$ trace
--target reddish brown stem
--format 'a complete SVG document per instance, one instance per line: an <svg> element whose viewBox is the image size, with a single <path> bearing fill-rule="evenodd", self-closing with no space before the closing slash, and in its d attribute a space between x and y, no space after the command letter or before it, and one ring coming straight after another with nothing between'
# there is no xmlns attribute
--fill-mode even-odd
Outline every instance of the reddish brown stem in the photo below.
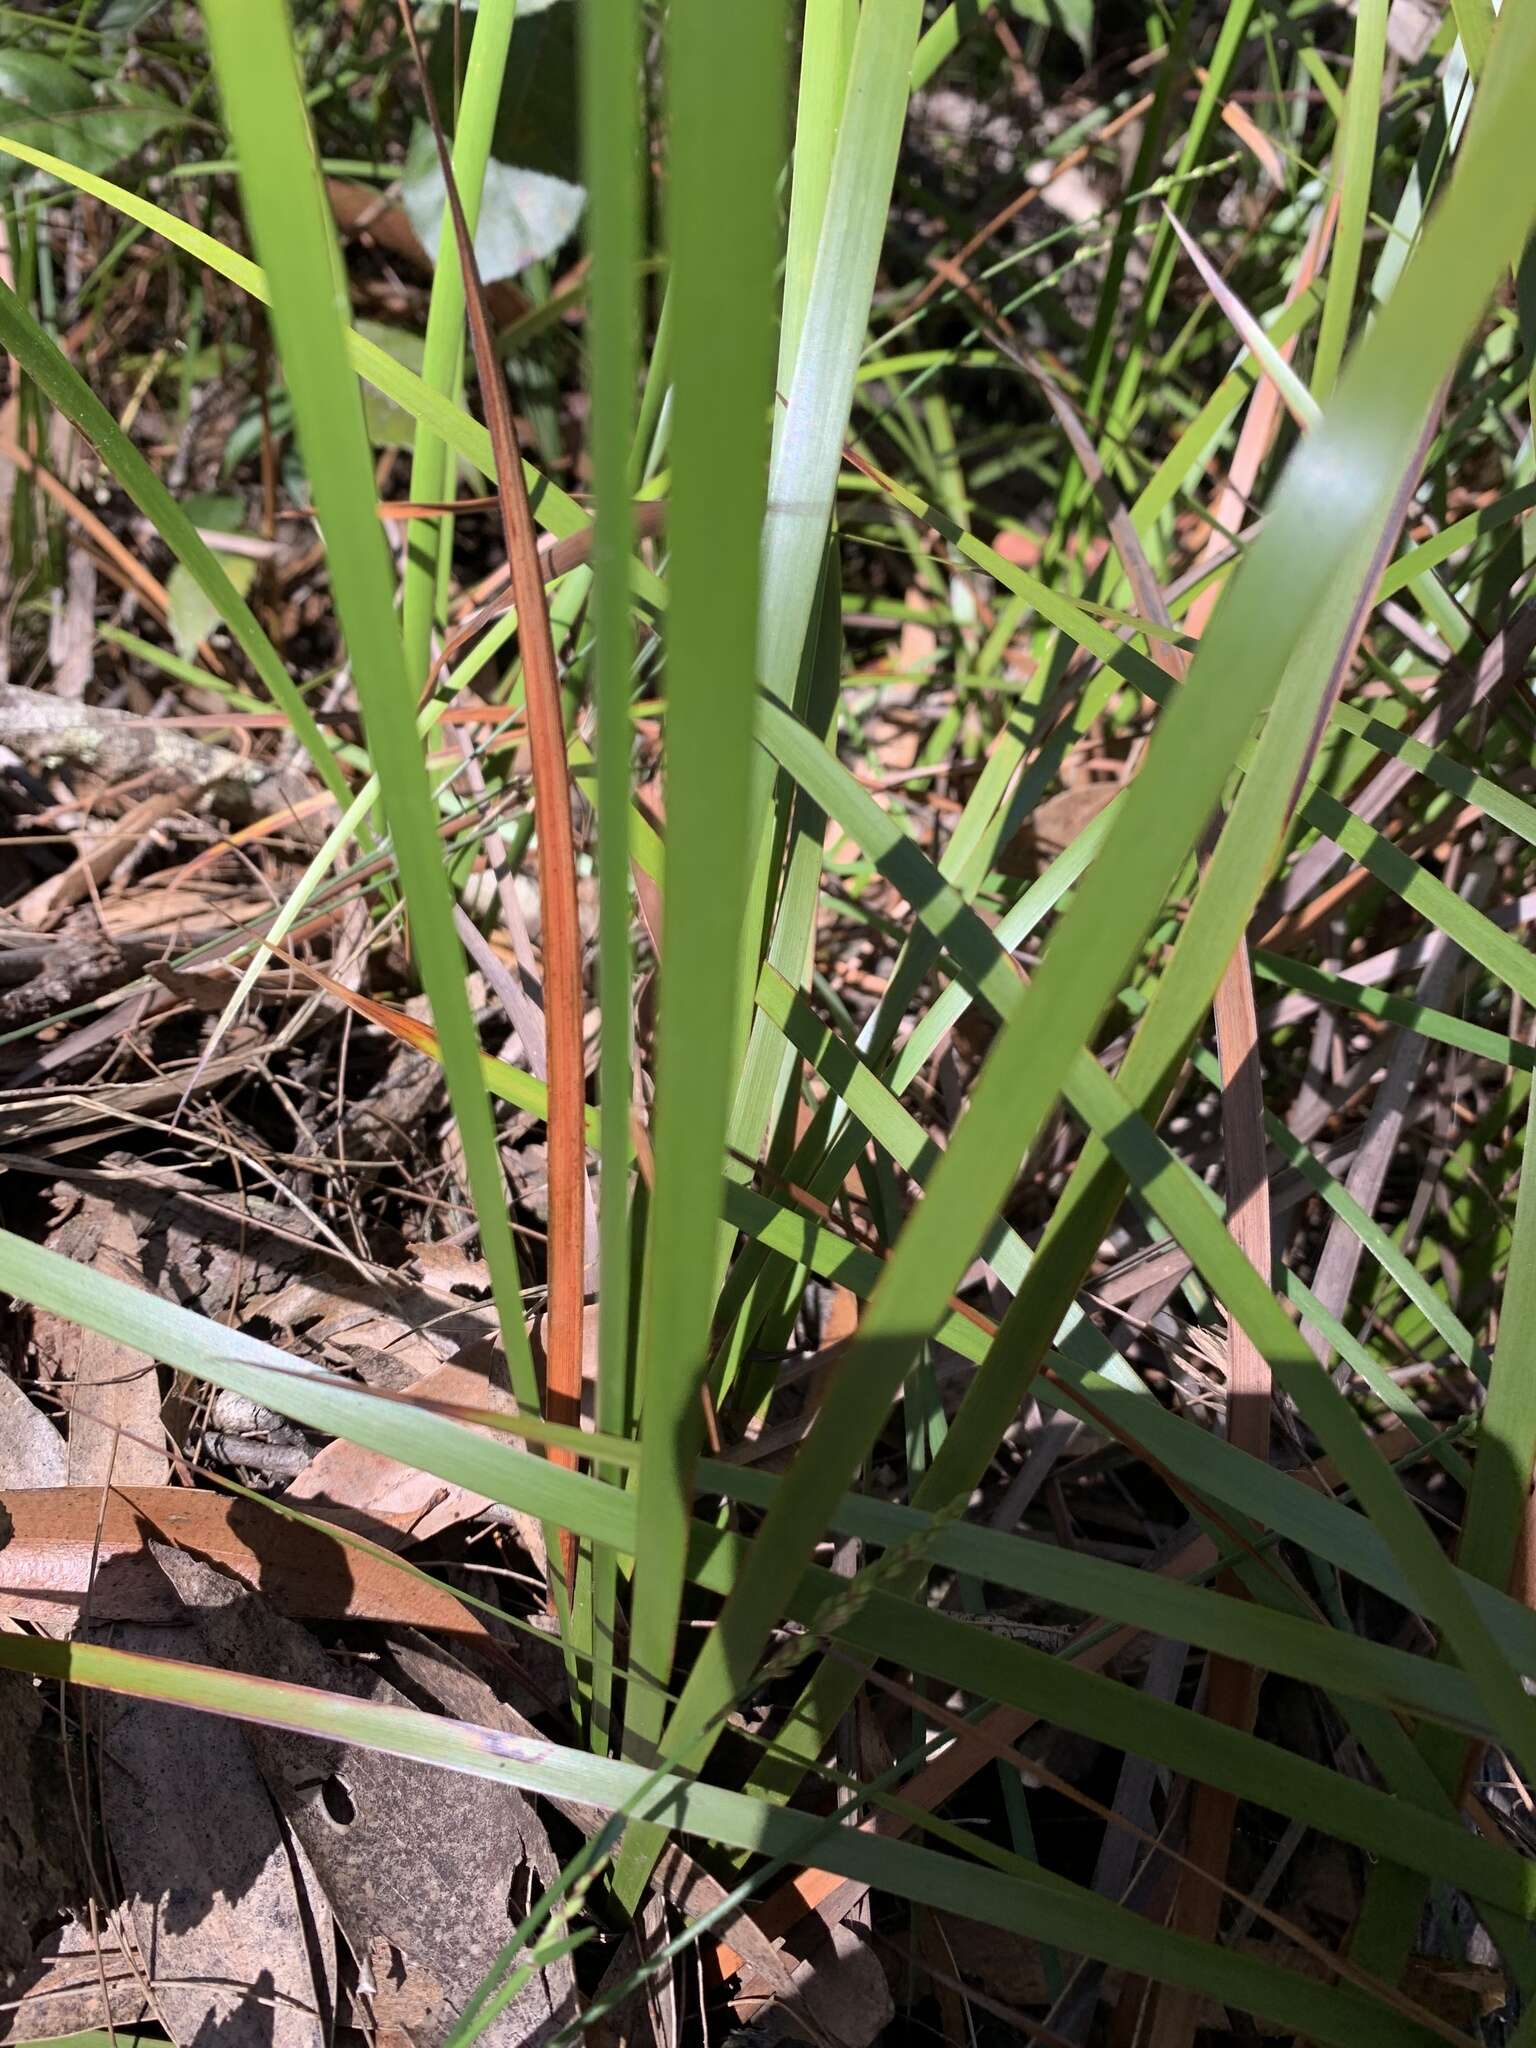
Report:
<svg viewBox="0 0 1536 2048"><path fill-rule="evenodd" d="M537 541L507 390L494 343L484 289L452 169L451 159L407 0L401 0L400 14L422 80L423 96L444 176L448 208L463 274L466 304L486 422L495 458L496 480L523 661L536 822L548 1057L548 1324L545 1411L548 1419L577 1427L581 1417L582 1315L584 1293L585 1087L582 975L569 780L557 668ZM570 1531L560 1531L561 1558L568 1589L573 1587L576 1540ZM558 1465L575 1466L575 1454L552 1447L548 1454Z"/></svg>

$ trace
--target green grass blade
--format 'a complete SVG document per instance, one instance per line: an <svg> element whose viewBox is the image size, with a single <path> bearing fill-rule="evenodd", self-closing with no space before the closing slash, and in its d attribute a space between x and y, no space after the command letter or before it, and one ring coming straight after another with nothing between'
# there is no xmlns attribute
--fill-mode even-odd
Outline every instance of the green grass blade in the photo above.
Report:
<svg viewBox="0 0 1536 2048"><path fill-rule="evenodd" d="M772 281L779 250L774 192L783 154L784 15L772 0L737 15L706 0L678 0L669 17L669 100L673 138L670 217L673 360L671 579L666 676L667 898L657 1042L655 1190L651 1207L640 1372L642 1461L638 1502L647 1544L633 1583L632 1664L653 1682L630 1687L624 1751L647 1762L660 1728L674 1641L684 1574L693 1463L702 1429L700 1402L713 1303L718 1192L738 1038L737 970L750 849L756 836L752 815L754 680L757 657L759 560L773 391ZM641 1882L651 1856L633 1831L624 1854Z"/></svg>
<svg viewBox="0 0 1536 2048"><path fill-rule="evenodd" d="M281 0L210 0L206 18L254 240L269 261L273 318L327 552L332 589L346 639L407 905L423 984L431 1003L514 1389L525 1406L537 1406L537 1387L522 1311L521 1287L495 1133L480 1072L480 1048L465 992L465 964L452 928L451 907L394 607L393 577L375 506L371 456L356 381L347 357L339 260L295 67L291 28Z"/></svg>
<svg viewBox="0 0 1536 2048"><path fill-rule="evenodd" d="M804 242L819 224L808 294L782 415L776 410L766 521L763 530L758 679L769 696L782 703L794 701L797 680L805 670L858 362L862 354L907 102L909 70L921 18L921 0L870 0L860 10L823 208L814 223L809 202L802 212ZM758 1039L752 1042L738 1083L730 1129L732 1149L745 1158L757 1157L782 1078L775 1049ZM757 935L766 923L782 819L769 818L763 826L744 915L747 932ZM756 944L741 963L738 999L744 1029L760 960ZM805 908L792 920L778 944L779 964L796 961L809 942L809 930L795 929ZM803 272L806 252L793 252Z"/></svg>
<svg viewBox="0 0 1536 2048"><path fill-rule="evenodd" d="M814 1817L787 1814L760 1801L675 1777L652 1778L637 1766L461 1722L275 1681L90 1646L0 1637L0 1663L8 1668L240 1718L334 1742L351 1743L518 1787L528 1793L634 1812L654 1831L681 1830L795 1864L811 1861L923 1904L955 1912L1170 1982L1187 1983L1338 2048L1438 2048L1445 2036L1360 1990L1325 1987L1280 1967L1182 1938L1060 1879L1024 1880Z"/></svg>
<svg viewBox="0 0 1536 2048"><path fill-rule="evenodd" d="M1383 1796L1230 1730L1205 1753L1206 1731L1199 1715L1175 1707L1139 1723L1136 1697L1116 1684L940 1615L929 1616L888 1594L822 1622L855 1646L911 1662L929 1674L1057 1716L1221 1783L1244 1796L1327 1814L1342 1836L1423 1869L1451 1871L1478 1896L1523 1911L1535 1879L1510 1857L1451 1829L1424 1831ZM635 1498L479 1434L459 1422L391 1402L88 1268L0 1233L0 1278L17 1293L209 1380L481 1492L580 1529L632 1555L638 1546ZM1138 1600L1167 1601L1136 1572L1055 1561L1036 1545L982 1531L948 1528L887 1504L852 1499L839 1504L833 1526L876 1542L910 1544L913 1534L959 1569L981 1568L1021 1587L1054 1586L1138 1617ZM1336 1666L1365 1696L1401 1699L1461 1722L1469 1708L1459 1680L1400 1653L1344 1644ZM1314 1672L1330 1660L1333 1637L1255 1610L1231 1624L1279 1669ZM710 1525L694 1526L690 1569L705 1587L725 1591L739 1574L743 1542ZM786 1611L809 1623L846 1584L816 1569L794 1591ZM1536 1662L1534 1618L1487 1588L1476 1588L1494 1615L1516 1617L1529 1662ZM1225 1608L1192 1609L1176 1609L1200 1640L1225 1626ZM775 1483L764 1475L710 1473L743 1497L760 1499ZM1302 1509L1331 1507L1295 1484L1265 1472ZM1201 1434L1164 1417L1176 1432L1208 1444Z"/></svg>
<svg viewBox="0 0 1536 2048"><path fill-rule="evenodd" d="M1482 79L1494 35L1496 19L1491 0L1453 0L1452 11L1468 68L1475 80Z"/></svg>
<svg viewBox="0 0 1536 2048"><path fill-rule="evenodd" d="M937 71L953 53L965 32L976 24L996 0L952 0L925 32L914 54L911 67L911 90L915 93L924 89Z"/></svg>
<svg viewBox="0 0 1536 2048"><path fill-rule="evenodd" d="M920 0L867 0L861 10L807 305L782 419L777 421L763 549L762 631L758 667L762 687L783 703L792 697L820 576L856 371L863 347L906 105L906 84L921 11Z"/></svg>
<svg viewBox="0 0 1536 2048"><path fill-rule="evenodd" d="M1536 1289L1536 1174L1526 1173L1520 1184L1497 1342L1479 1436L1475 1473L1457 1559L1462 1569L1501 1589L1508 1585L1529 1494L1529 1476L1536 1461ZM1526 1127L1526 1157L1531 1159L1536 1120L1535 1091Z"/></svg>
<svg viewBox="0 0 1536 2048"><path fill-rule="evenodd" d="M1403 997L1349 980L1346 976L1256 948L1252 962L1255 973L1324 1002L1382 1020L1408 1026L1421 1035L1525 1072L1536 1071L1536 1051L1519 1040Z"/></svg>
<svg viewBox="0 0 1536 2048"><path fill-rule="evenodd" d="M1256 647L1274 663L1266 682L1276 689L1319 604L1336 584L1338 562L1360 554L1361 535L1390 503L1447 359L1453 355L1497 275L1494 240L1472 250L1483 207L1512 192L1497 182L1512 102L1480 107L1451 195L1340 395L1341 402L1291 466L1264 535L1204 642L1187 688L1166 715L1146 767L1129 794L1126 813L1061 928L1081 918L1086 942L1068 956L1060 932L983 1074L973 1104L875 1296L865 1328L862 1379L846 1373L830 1398L826 1433L840 1448L861 1443L912 1354L900 1332L927 1329L938 1288L947 1293L980 1232L957 1220L970 1196L982 1213L994 1206L1044 1107L1043 1101L987 1171L966 1139L973 1126L1007 1127L1002 1108L1039 1083L1052 1023L1074 1042L1052 1047L1061 1080L1097 1014L1085 987L1084 963L1149 878L1148 856L1166 886L1186 848L1170 838L1157 855L1150 851L1189 792L1188 769L1199 757L1199 735L1190 730L1203 676L1254 669ZM722 1677L712 1660L736 1657L766 1622L777 1559L764 1543L734 1601L741 1633L732 1641L730 1608L707 1645L677 1714L684 1741L688 1713ZM780 1501L811 1521L814 1481L794 1485L812 1461L801 1457ZM1005 1055L1038 1002L1040 1023L1029 1038L1029 1062L1012 1071ZM1224 760L1209 762L1206 804L1246 734L1239 728L1224 743ZM1124 970L1134 938L1128 919L1098 1001ZM1533 164L1527 151L1516 209L1529 217ZM1151 799L1162 748L1169 784ZM1425 352L1421 344L1438 317L1438 347ZM1052 961L1066 955L1060 988L1052 978ZM1123 867L1113 859L1118 840L1127 857ZM1216 973L1226 952L1214 947ZM763 1598L754 1615L747 1596Z"/></svg>
<svg viewBox="0 0 1536 2048"><path fill-rule="evenodd" d="M1536 1755L1536 1710L1503 1652L1469 1602L1439 1544L1365 1434L1349 1404L1317 1366L1305 1342L1227 1234L1193 1175L1132 1112L1118 1086L1095 1067L1081 1094L1096 1130L1269 1362L1279 1385L1284 1387L1360 1499L1414 1588L1421 1611L1436 1622L1458 1652L1503 1740L1515 1755Z"/></svg>
<svg viewBox="0 0 1536 2048"><path fill-rule="evenodd" d="M780 324L777 388L787 393L792 381L820 244L859 11L858 0L806 0L803 25L792 162L793 168Z"/></svg>
<svg viewBox="0 0 1536 2048"><path fill-rule="evenodd" d="M475 234L517 7L516 0L483 0L476 14L455 125L452 170L470 236ZM433 275L421 369L423 384L452 402L460 391L464 353L465 287L456 249L445 219ZM453 522L433 519L413 522L404 564L402 617L407 675L424 682L428 670L441 562L451 553ZM418 422L412 450L409 498L423 504L451 500L455 494L456 458L430 424Z"/></svg>
<svg viewBox="0 0 1536 2048"><path fill-rule="evenodd" d="M1388 0L1362 0L1356 11L1353 62L1335 173L1340 204L1312 378L1312 393L1319 402L1326 402L1334 389L1344 354L1358 282L1376 158L1377 127L1386 43Z"/></svg>
<svg viewBox="0 0 1536 2048"><path fill-rule="evenodd" d="M636 1555L636 1496L550 1463L444 1415L372 1393L276 1348L5 1232L0 1232L0 1284L13 1294L210 1384L242 1394L318 1431L338 1436ZM1370 1523L1350 1509L1238 1454L1222 1440L1058 1355L1057 1383L1044 1387L1045 1398L1143 1445L1148 1456L1196 1491L1242 1515L1250 1508L1271 1529L1407 1606L1415 1596ZM1118 1612L1139 1596L1140 1575L1105 1566L1109 1578L1082 1578L1078 1561L1062 1562L1027 1540L936 1522L932 1515L847 1495L829 1516L829 1528L884 1545L921 1535L928 1553L960 1570L982 1569L1024 1589L1050 1588L1069 1601L1080 1592ZM874 1285L880 1262L835 1235L732 1187L733 1215L743 1228L764 1228L784 1252L866 1295ZM1536 1672L1536 1616L1496 1588L1458 1572L1460 1590L1520 1669ZM1466 1696L1429 1689L1409 1675L1401 1653L1371 1650L1360 1668L1367 1694L1393 1688L1463 1719ZM706 1587L727 1591L737 1572L742 1541L704 1524L694 1526L692 1570ZM729 1497L762 1503L781 1481L705 1462L701 1482ZM1251 1640L1261 1663L1272 1653L1283 1670L1313 1651L1265 1634L1262 1617L1252 1617ZM964 1357L984 1356L987 1338L974 1322L956 1314L943 1327L943 1340ZM539 1442L567 1441L570 1433L520 1414L500 1426ZM627 1465L636 1447L590 1435L585 1441L598 1455ZM830 1574L813 1572L795 1596L797 1611L833 1585ZM903 1647L898 1635L887 1647L899 1657Z"/></svg>
<svg viewBox="0 0 1536 2048"><path fill-rule="evenodd" d="M603 1433L624 1434L631 1428L629 1126L633 1050L631 916L627 822L632 815L630 706L633 642L629 616L629 461L634 429L640 208L639 10L630 0L581 10L582 109L592 269L588 334L593 478L596 497L592 614L595 640L593 695L596 703L599 919L598 984L602 1023L598 1078L600 1156L597 1426ZM607 1548L595 1552L591 1568L592 1723L594 1746L608 1743L618 1588L616 1554Z"/></svg>
<svg viewBox="0 0 1536 2048"><path fill-rule="evenodd" d="M149 229L262 304L271 303L268 277L260 266L169 211L127 189L2 134L0 152L61 179ZM344 346L355 370L389 399L426 425L485 476L493 476L495 468L489 433L458 406L388 354L382 347L347 327ZM547 531L561 537L584 531L591 520L571 496L525 460L524 469L535 519ZM665 601L662 584L637 562L631 570L636 596L657 607Z"/></svg>

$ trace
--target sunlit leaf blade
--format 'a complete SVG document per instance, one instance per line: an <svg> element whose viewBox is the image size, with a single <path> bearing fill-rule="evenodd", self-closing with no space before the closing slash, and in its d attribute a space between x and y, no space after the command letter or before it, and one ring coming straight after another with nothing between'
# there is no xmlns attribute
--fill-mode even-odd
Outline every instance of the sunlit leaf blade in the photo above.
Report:
<svg viewBox="0 0 1536 2048"><path fill-rule="evenodd" d="M667 897L657 1041L656 1162L638 1385L643 1453L638 1495L648 1549L634 1583L632 1662L659 1680L669 1673L682 1588L693 1462L702 1433L700 1402L712 1306L718 1187L740 1023L736 984L753 817L758 572L773 375L771 284L779 247L774 191L783 153L784 14L775 0L735 13L705 0L675 0L668 22L668 100L675 153L670 184L671 300L677 324L673 369L671 567L666 679ZM664 1712L659 1695L643 1684L630 1688L624 1753L649 1762ZM643 1876L644 1839L633 1837L626 1849L631 1894Z"/></svg>
<svg viewBox="0 0 1536 2048"><path fill-rule="evenodd" d="M849 1603L845 1582L814 1568L793 1591L786 1611L878 1654L898 1656L937 1677L1044 1712L1261 1801L1308 1812L1316 1823L1423 1870L1453 1871L1474 1893L1523 1912L1536 1879L1507 1855L1425 1815L1406 1816L1391 1799L1234 1730L1213 1731L1185 1708L1149 1706L1113 1682L878 1591ZM265 1405L609 1544L628 1557L639 1555L636 1498L481 1434L459 1420L376 1395L68 1259L0 1232L0 1280L24 1298ZM1396 1651L1334 1643L1330 1635L1269 1614L1176 1588L1152 1589L1142 1574L1082 1562L1054 1567L1049 1553L1030 1543L937 1523L887 1504L848 1499L835 1508L831 1525L880 1545L919 1546L954 1567L1142 1619L1155 1612L1199 1641L1218 1634L1279 1669L1315 1676L1324 1669L1366 1698L1399 1701L1466 1727L1470 1701L1460 1682ZM1360 1518L1259 1467L1269 1521L1401 1598L1401 1589ZM1253 1471L1253 1462L1180 1423L1154 1409L1132 1423L1157 1457L1176 1470L1182 1461L1168 1443L1183 1437L1202 1479L1218 1454ZM693 1528L688 1570L706 1588L726 1592L739 1574L747 1546L715 1526ZM1536 1620L1508 1598L1469 1580L1490 1623L1529 1668L1536 1665ZM706 1467L707 1482L760 1504L781 1482ZM1094 1414L1113 1410L1116 1391L1088 1377Z"/></svg>
<svg viewBox="0 0 1536 2048"><path fill-rule="evenodd" d="M414 728L414 695L394 614L393 577L375 509L372 467L355 378L347 361L339 259L304 111L286 11L279 0L211 0L206 16L253 235L269 262L275 324L327 551L332 587L364 712L423 980L432 1007L514 1388L525 1405L536 1406L537 1391L523 1317L520 1279L492 1122L480 1076L479 1047L465 992L463 959L453 927L422 750Z"/></svg>

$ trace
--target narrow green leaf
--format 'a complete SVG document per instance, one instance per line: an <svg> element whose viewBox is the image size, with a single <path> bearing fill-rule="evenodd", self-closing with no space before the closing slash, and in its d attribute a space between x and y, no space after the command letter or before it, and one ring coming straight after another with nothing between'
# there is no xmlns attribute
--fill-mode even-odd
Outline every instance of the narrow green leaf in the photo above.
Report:
<svg viewBox="0 0 1536 2048"><path fill-rule="evenodd" d="M777 0L729 11L709 0L676 0L669 17L671 303L675 314L671 576L666 682L667 896L656 1054L655 1189L650 1214L640 1377L642 1450L638 1505L647 1543L633 1583L632 1663L661 1686L669 1674L683 1582L693 1464L703 1427L699 1404L713 1305L718 1190L739 1034L736 983L749 852L755 838L752 728L758 639L759 548L765 500L773 369L772 281L779 250L774 189L782 166L785 19ZM624 1752L649 1762L665 1706L658 1692L641 1682L629 1691ZM627 1884L643 1882L644 1839L631 1832Z"/></svg>
<svg viewBox="0 0 1536 2048"><path fill-rule="evenodd" d="M345 295L332 226L302 100L290 22L281 0L208 0L205 14L253 237L269 261L273 318L328 557L330 578L379 779L423 982L432 1008L514 1389L526 1407L537 1407L537 1385L523 1317L521 1287L495 1133L481 1079L478 1041L465 990L465 964L452 926L451 905L394 608L393 577L375 502L371 459L357 386L346 352Z"/></svg>
<svg viewBox="0 0 1536 2048"><path fill-rule="evenodd" d="M1536 1878L1515 1859L1462 1832L1401 1811L1389 1798L1231 1729L1211 1739L1202 1716L1172 1706L1148 1716L1134 1691L946 1616L929 1615L888 1593L848 1608L848 1583L814 1567L795 1588L785 1612L943 1678L1086 1727L1260 1801L1308 1805L1344 1836L1428 1871L1451 1871L1477 1895L1523 1911ZM27 1299L195 1375L325 1429L637 1556L636 1497L551 1464L443 1416L388 1400L92 1269L0 1231L0 1284ZM1151 1455L1179 1470L1181 1442L1203 1470L1245 1465L1256 1489L1273 1495L1272 1526L1345 1563L1394 1598L1407 1598L1373 1530L1360 1518L1138 1399L1136 1421ZM830 1526L881 1543L909 1542L916 1531L932 1554L1031 1588L1052 1583L1050 1554L1020 1539L953 1527L889 1504L854 1499L840 1502ZM1368 1696L1407 1699L1460 1722L1467 1702L1458 1679L1378 1646L1345 1646L1338 1668ZM1282 1669L1316 1670L1332 1636L1256 1610L1234 1625ZM689 1571L708 1589L727 1592L738 1576L747 1545L714 1525L692 1526ZM1167 1601L1137 1573L1099 1566L1085 1582L1078 1561L1064 1566L1063 1587L1119 1609L1138 1600ZM1504 1640L1518 1639L1525 1664L1536 1668L1536 1617L1475 1579L1462 1581ZM775 1480L709 1467L709 1480L744 1498L762 1499ZM1197 1640L1217 1630L1223 1609L1195 1610L1184 1604L1178 1620L1195 1619ZM1124 1396L1092 1375L1080 1376L1099 1414ZM976 1327L957 1317L958 1343ZM837 1613L820 1615L835 1594Z"/></svg>
<svg viewBox="0 0 1536 2048"><path fill-rule="evenodd" d="M1339 142L1336 146L1335 183L1340 201L1312 379L1313 397L1326 403L1336 383L1347 340L1361 264L1363 239L1369 213L1386 43L1388 0L1361 0L1356 10L1352 68Z"/></svg>
<svg viewBox="0 0 1536 2048"><path fill-rule="evenodd" d="M478 224L490 150L517 10L517 0L487 0L478 8L456 112L452 172L471 238ZM457 397L462 380L465 322L465 288L452 233L438 237L421 368L422 383L451 402ZM402 619L407 675L424 681L428 671L441 563L452 553L451 521L413 521L404 566ZM455 494L456 458L431 425L419 421L414 434L409 495L415 502L451 501ZM441 173L431 152L432 169L438 173L439 212L443 204Z"/></svg>
<svg viewBox="0 0 1536 2048"><path fill-rule="evenodd" d="M632 1086L632 975L628 821L632 819L630 706L633 644L629 615L630 524L628 471L632 440L638 327L636 297L640 243L640 16L634 0L621 0L602 10L586 4L580 9L582 109L592 271L589 322L592 464L597 504L593 564L594 687L597 715L599 937L598 984L602 1022L598 1080L600 1155L597 1428L622 1435L633 1425L630 1374L630 1101ZM590 1569L593 1747L608 1747L617 1599L617 1555L606 1547L595 1552Z"/></svg>
<svg viewBox="0 0 1536 2048"><path fill-rule="evenodd" d="M9 155L61 179L149 229L261 303L270 304L268 276L257 264L147 199L5 135L0 135L0 155ZM386 351L349 327L343 335L347 354L357 373L413 417L427 425L483 475L494 476L494 458L488 433L462 409L392 358ZM591 522L578 503L526 460L523 468L536 522L560 538L583 531ZM645 603L659 608L666 601L663 586L643 564L631 564L632 588Z"/></svg>

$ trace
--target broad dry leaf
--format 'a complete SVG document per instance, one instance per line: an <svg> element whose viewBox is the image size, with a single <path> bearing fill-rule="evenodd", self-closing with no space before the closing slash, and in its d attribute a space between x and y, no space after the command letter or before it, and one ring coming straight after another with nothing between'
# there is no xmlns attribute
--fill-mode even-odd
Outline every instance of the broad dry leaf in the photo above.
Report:
<svg viewBox="0 0 1536 2048"><path fill-rule="evenodd" d="M88 1927L77 1919L40 1943L32 1961L7 1985L0 2001L0 2048L11 2044L56 2039L97 2029L131 2028L151 2014L138 1973L110 1934L103 1933L99 1946Z"/></svg>
<svg viewBox="0 0 1536 2048"><path fill-rule="evenodd" d="M337 1439L320 1450L284 1493L287 1500L387 1516L401 1525L400 1541L420 1541L483 1510L489 1502L434 1475L403 1464L349 1440ZM439 1366L408 1387L410 1395L440 1406L513 1411L511 1396L484 1373L453 1364Z"/></svg>
<svg viewBox="0 0 1536 2048"><path fill-rule="evenodd" d="M328 1917L318 1887L301 1899L299 1866L239 1724L145 1701L102 1695L102 1812L106 1835L124 1888L125 1908L158 2011L179 2048L216 2039L220 2048L320 2048L328 2038L334 2001L333 1956ZM110 1646L138 1654L208 1661L184 1639L196 1631L119 1623L101 1633Z"/></svg>
<svg viewBox="0 0 1536 2048"><path fill-rule="evenodd" d="M667 1901L654 1889L645 1898L626 1938L615 1953L599 1985L599 1999L623 1991L619 2003L598 2018L588 2036L595 2048L638 2048L641 2043L654 2043L656 2048L676 2048L678 2033L674 1962L670 1960L656 1968L641 1968L667 1940Z"/></svg>
<svg viewBox="0 0 1536 2048"><path fill-rule="evenodd" d="M1001 852L997 862L1000 872L1031 879L1077 838L1094 821L1120 791L1120 783L1106 780L1077 784L1038 804Z"/></svg>
<svg viewBox="0 0 1536 2048"><path fill-rule="evenodd" d="M261 899L242 894L222 893L215 898L213 892L195 887L164 886L152 889L130 890L106 900L101 907L102 928L114 938L154 932L170 942L188 943L193 934L207 932L210 925L225 929L258 915L267 907Z"/></svg>
<svg viewBox="0 0 1536 2048"><path fill-rule="evenodd" d="M404 1572L389 1559L277 1514L259 1500L227 1497L189 1488L65 1488L16 1490L0 1494L0 1509L9 1524L9 1539L0 1550L0 1613L66 1633L56 1625L89 1601L92 1619L164 1622L179 1619L177 1598L150 1552L151 1539L229 1570L288 1614L332 1618L389 1620L483 1638L485 1630L448 1588ZM396 1533L368 1516L368 1536Z"/></svg>
<svg viewBox="0 0 1536 2048"><path fill-rule="evenodd" d="M828 1931L829 1939L794 1967L791 1980L795 1995L794 2004L775 2003L753 2028L753 2039L765 2043L802 2038L796 2009L809 2013L818 2037L831 2048L870 2048L894 2018L895 2009L885 1972L871 1947L854 1928L839 1923Z"/></svg>
<svg viewBox="0 0 1536 2048"><path fill-rule="evenodd" d="M140 852L147 836L181 807L179 797L163 792L129 808L122 817L80 833L76 859L69 867L37 884L9 908L9 915L26 930L37 931L54 928L73 907L105 885L121 863Z"/></svg>
<svg viewBox="0 0 1536 2048"><path fill-rule="evenodd" d="M342 1438L324 1447L288 1487L285 1498L327 1510L340 1509L397 1522L401 1533L397 1541L381 1530L376 1539L389 1547L404 1547L407 1542L421 1542L482 1512L491 1503L485 1498ZM502 1382L460 1364L444 1364L412 1383L406 1391L426 1402L512 1413L514 1404ZM513 1508L514 1525L538 1572L544 1569L544 1538L538 1520Z"/></svg>
<svg viewBox="0 0 1536 2048"><path fill-rule="evenodd" d="M63 1438L44 1413L9 1376L0 1371L0 1491L64 1485L67 1475L67 1449Z"/></svg>
<svg viewBox="0 0 1536 2048"><path fill-rule="evenodd" d="M96 1486L107 1481L126 1486L161 1486L170 1474L164 1447L158 1372L153 1360L106 1337L40 1310L33 1325L38 1356L69 1406L68 1483ZM139 1235L132 1213L96 1196L85 1195L80 1210L49 1236L49 1245L117 1280L142 1285Z"/></svg>
<svg viewBox="0 0 1536 2048"><path fill-rule="evenodd" d="M30 1963L33 1929L80 1902L79 1859L62 1747L56 1728L45 1718L42 1692L29 1678L9 1672L0 1675L0 1786L4 1786L4 1815L0 1830L0 1984Z"/></svg>
<svg viewBox="0 0 1536 2048"><path fill-rule="evenodd" d="M549 1845L526 1803L515 1790L400 1759L251 1726L246 1735L275 1800L307 1853L341 1930L358 1960L371 1966L391 2023L419 2048L439 2048L527 1906ZM284 1620L238 1581L202 1562L157 1546L155 1554L198 1626L211 1663L395 1705L408 1704L395 1689L358 1667L343 1675L304 1630ZM548 2039L575 2011L574 1979L566 1966L535 1975L483 2036L489 2048L518 2048Z"/></svg>

